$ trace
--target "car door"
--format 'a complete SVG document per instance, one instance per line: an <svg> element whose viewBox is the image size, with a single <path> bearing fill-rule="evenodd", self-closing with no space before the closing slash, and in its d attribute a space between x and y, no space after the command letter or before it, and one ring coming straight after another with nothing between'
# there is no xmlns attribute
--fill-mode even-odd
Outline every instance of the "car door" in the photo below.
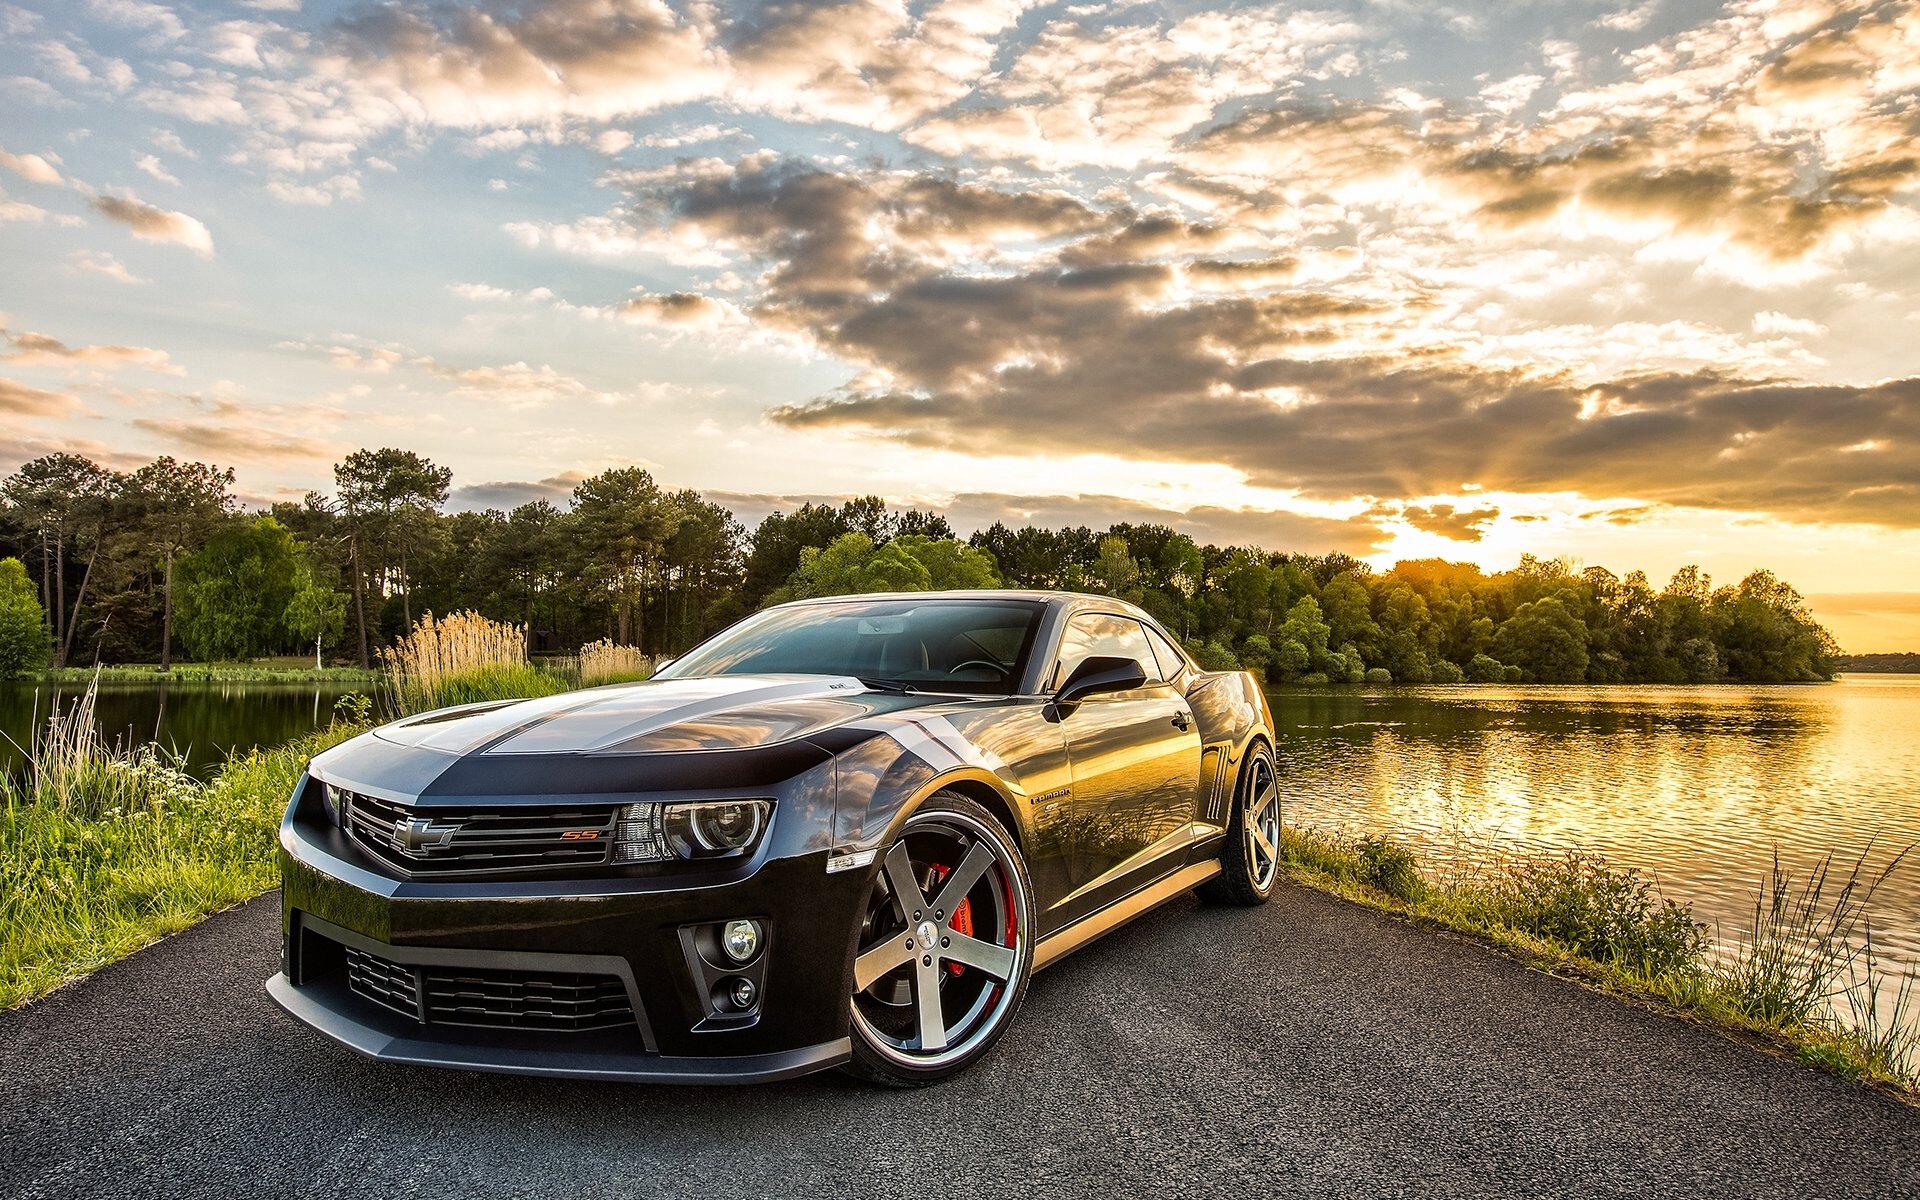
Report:
<svg viewBox="0 0 1920 1200"><path fill-rule="evenodd" d="M1145 881L1137 877L1180 863L1169 851L1185 851L1184 835L1194 816L1202 750L1191 710L1177 688L1165 681L1139 621L1116 614L1083 611L1071 617L1063 633L1053 681L1056 687L1084 657L1099 655L1131 657L1140 662L1148 682L1138 689L1090 696L1061 717L1072 783L1069 869L1079 908L1089 912Z"/></svg>

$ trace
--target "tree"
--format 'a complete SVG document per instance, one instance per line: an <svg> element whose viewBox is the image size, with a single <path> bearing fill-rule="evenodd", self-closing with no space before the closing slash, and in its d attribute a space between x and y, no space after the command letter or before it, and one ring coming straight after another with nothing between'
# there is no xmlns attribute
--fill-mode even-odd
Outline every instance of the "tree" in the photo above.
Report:
<svg viewBox="0 0 1920 1200"><path fill-rule="evenodd" d="M933 539L917 535L902 536L878 547L865 533L849 532L824 548L806 548L794 575L770 597L774 602L823 596L894 591L947 590L998 586L1000 581L990 558L982 551L952 539Z"/></svg>
<svg viewBox="0 0 1920 1200"><path fill-rule="evenodd" d="M370 542L380 547L380 593L385 596L390 586L389 573L397 569L404 626L412 628L410 563L415 549L449 494L451 471L416 453L395 448L357 450L333 468L341 507L352 529L356 615L360 634L362 666L367 665L367 640L363 588L363 573Z"/></svg>
<svg viewBox="0 0 1920 1200"><path fill-rule="evenodd" d="M1330 642L1343 646L1349 644L1363 652L1379 641L1380 631L1371 614L1369 593L1362 577L1353 572L1344 572L1331 580L1323 587L1319 603L1330 629Z"/></svg>
<svg viewBox="0 0 1920 1200"><path fill-rule="evenodd" d="M293 535L270 516L228 520L208 538L204 547L180 561L180 611L182 639L200 661L248 660L272 650L286 638L286 616L296 591L302 564Z"/></svg>
<svg viewBox="0 0 1920 1200"><path fill-rule="evenodd" d="M176 557L193 546L236 504L229 491L235 480L233 469L221 469L198 462L179 462L170 457L162 457L136 471L128 481L127 492L134 509L138 536L149 552L160 557L164 562L160 670L170 671L174 618L174 578Z"/></svg>
<svg viewBox="0 0 1920 1200"><path fill-rule="evenodd" d="M1130 552L1128 542L1120 536L1108 536L1099 542L1098 555L1091 568L1089 584L1096 591L1123 599L1136 602L1143 596L1138 585L1142 573L1139 565Z"/></svg>
<svg viewBox="0 0 1920 1200"><path fill-rule="evenodd" d="M1795 682L1831 679L1840 666L1841 652L1829 634L1812 618L1798 592L1766 570L1751 572L1736 587L1719 589L1712 597L1711 615L1725 653L1725 669L1729 678L1749 682Z"/></svg>
<svg viewBox="0 0 1920 1200"><path fill-rule="evenodd" d="M589 575L603 587L612 600L617 621L616 641L644 648L644 606L650 585L654 582L666 541L676 532L684 514L642 468L625 468L606 471L581 482L573 492L574 516Z"/></svg>
<svg viewBox="0 0 1920 1200"><path fill-rule="evenodd" d="M314 649L316 671L324 666L323 641L339 638L344 629L349 598L337 590L320 582L314 565L305 553L299 553L293 589L282 619L289 632L303 640L312 639Z"/></svg>
<svg viewBox="0 0 1920 1200"><path fill-rule="evenodd" d="M110 508L125 483L121 477L80 455L60 453L32 459L6 480L0 491L16 509L21 520L39 535L41 554L41 606L49 621L57 665L64 665L97 557L101 549ZM88 547L85 573L70 610L66 598L68 549L83 544Z"/></svg>
<svg viewBox="0 0 1920 1200"><path fill-rule="evenodd" d="M1584 681L1589 659L1586 626L1557 598L1549 596L1522 605L1497 631L1492 648L1494 655L1503 662L1520 668L1525 679L1538 682L1569 683Z"/></svg>
<svg viewBox="0 0 1920 1200"><path fill-rule="evenodd" d="M1292 678L1304 673L1319 672L1332 676L1335 672L1329 647L1331 628L1323 619L1319 605L1311 596L1304 596L1290 608L1275 636L1275 663L1284 678Z"/></svg>
<svg viewBox="0 0 1920 1200"><path fill-rule="evenodd" d="M17 558L0 559L0 679L8 679L45 667L50 655L50 640L44 610L34 593L34 587L23 563Z"/></svg>

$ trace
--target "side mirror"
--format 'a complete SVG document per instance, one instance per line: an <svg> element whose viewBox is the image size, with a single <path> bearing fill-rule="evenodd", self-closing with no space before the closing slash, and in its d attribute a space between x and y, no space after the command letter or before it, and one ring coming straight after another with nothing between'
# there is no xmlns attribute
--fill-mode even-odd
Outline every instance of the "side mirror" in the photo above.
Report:
<svg viewBox="0 0 1920 1200"><path fill-rule="evenodd" d="M1140 664L1132 658L1113 656L1092 656L1081 661L1053 697L1052 705L1056 713L1063 713L1092 695L1135 689L1146 685L1147 677Z"/></svg>

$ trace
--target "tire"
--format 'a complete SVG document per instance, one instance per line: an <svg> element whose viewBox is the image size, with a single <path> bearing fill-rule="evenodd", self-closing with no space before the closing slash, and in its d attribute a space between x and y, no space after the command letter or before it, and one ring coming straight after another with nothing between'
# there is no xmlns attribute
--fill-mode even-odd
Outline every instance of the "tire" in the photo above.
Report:
<svg viewBox="0 0 1920 1200"><path fill-rule="evenodd" d="M910 818L880 857L867 904L856 920L850 1006L851 1061L842 1069L869 1082L904 1088L928 1086L959 1073L988 1052L1013 1020L1023 1001L1032 969L1033 911L1030 879L1014 839L989 811L954 791L935 792Z"/></svg>
<svg viewBox="0 0 1920 1200"><path fill-rule="evenodd" d="M1267 903L1277 886L1282 824L1281 805L1273 750L1264 742L1255 742L1248 754L1236 785L1233 807L1221 853L1222 871L1198 889L1199 895L1208 902L1241 906L1255 906Z"/></svg>

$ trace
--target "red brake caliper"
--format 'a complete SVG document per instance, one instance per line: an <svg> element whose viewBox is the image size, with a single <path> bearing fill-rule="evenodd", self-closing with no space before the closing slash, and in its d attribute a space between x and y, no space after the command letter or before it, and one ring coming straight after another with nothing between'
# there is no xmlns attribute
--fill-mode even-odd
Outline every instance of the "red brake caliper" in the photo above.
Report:
<svg viewBox="0 0 1920 1200"><path fill-rule="evenodd" d="M955 909L949 924L956 933L971 937L973 933L970 897L964 897ZM945 880L951 874L952 868L936 864L932 867L935 885ZM965 969L963 964L950 962L946 965L950 973L956 976L960 975Z"/></svg>

